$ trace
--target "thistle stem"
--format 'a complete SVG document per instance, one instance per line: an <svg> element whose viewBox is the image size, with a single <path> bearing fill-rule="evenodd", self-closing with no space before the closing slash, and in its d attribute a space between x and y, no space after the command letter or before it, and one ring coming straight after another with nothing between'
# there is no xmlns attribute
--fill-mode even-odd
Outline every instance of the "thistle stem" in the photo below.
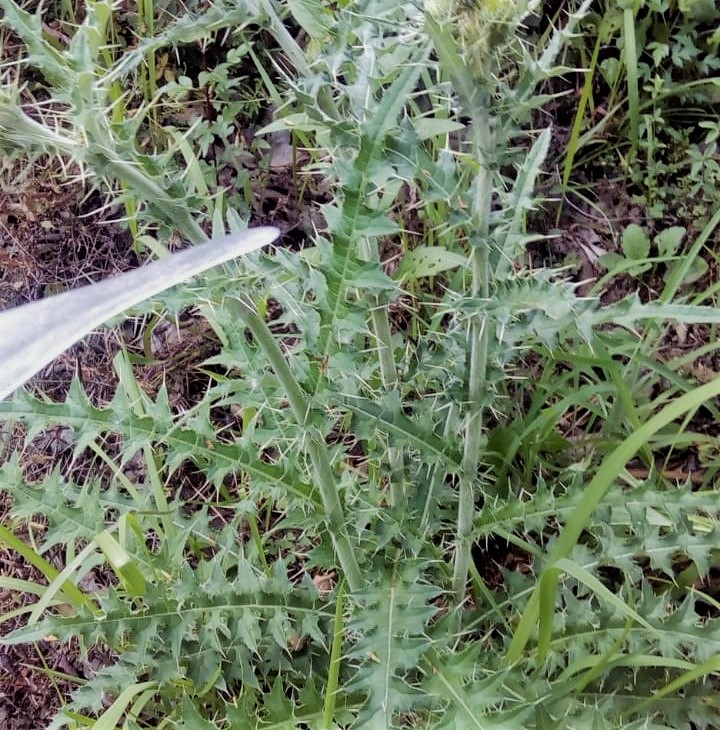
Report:
<svg viewBox="0 0 720 730"><path fill-rule="evenodd" d="M397 366L393 357L392 344L392 333L388 313L387 302L376 296L371 299L371 314L370 318L372 333L376 343L380 372L381 383L385 391L389 392L395 389L398 383ZM403 505L405 501L405 478L403 449L399 447L388 447L387 452L387 458L390 469L390 498L392 506L397 507ZM361 249L364 257L369 261L379 261L379 253L376 244L364 237L361 241Z"/></svg>
<svg viewBox="0 0 720 730"><path fill-rule="evenodd" d="M364 585L364 580L351 542L347 533L345 518L336 480L328 456L327 447L318 430L309 423L310 408L308 398L293 374L277 342L265 322L259 315L253 306L239 298L230 304L234 312L248 329L264 352L278 379L285 390L289 405L298 424L306 429L308 440L308 450L324 509L324 518L334 546L337 557L351 591L360 591Z"/></svg>
<svg viewBox="0 0 720 730"><path fill-rule="evenodd" d="M484 315L476 315L470 325L470 362L468 382L468 404L464 432L464 446L459 489L457 527L453 576L453 592L456 605L460 606L464 602L471 558L472 530L475 511L475 485L483 436L484 414L483 402L486 384L488 345L488 331ZM486 99L480 98L472 114L475 133L475 149L479 166L477 178L473 214L476 232L471 255L472 293L473 298L488 299L490 290L489 239L489 223L492 199L492 173L490 163L494 142Z"/></svg>

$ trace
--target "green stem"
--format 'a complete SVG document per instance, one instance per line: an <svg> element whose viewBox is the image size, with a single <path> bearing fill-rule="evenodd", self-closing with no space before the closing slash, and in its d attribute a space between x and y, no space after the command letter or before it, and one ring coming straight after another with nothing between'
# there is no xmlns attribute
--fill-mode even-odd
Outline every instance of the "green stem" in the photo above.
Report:
<svg viewBox="0 0 720 730"><path fill-rule="evenodd" d="M319 431L309 423L310 408L308 399L292 372L277 342L264 321L258 314L254 307L240 298L229 304L234 312L250 331L258 344L262 348L285 392L292 412L299 425L304 426L308 439L308 449L324 509L325 521L331 536L337 557L351 590L358 591L364 586L364 580L354 551L346 530L346 522L335 477L328 456L327 446Z"/></svg>
<svg viewBox="0 0 720 730"><path fill-rule="evenodd" d="M373 297L371 301L371 327L377 349L381 380L384 389L389 392L395 389L398 383L397 366L393 357L391 328L387 308L387 304L378 297ZM390 468L390 497L392 506L399 507L405 503L405 476L403 451L401 447L388 447L387 452L387 457ZM361 248L366 259L372 261L379 261L379 256L376 244L364 237L361 242Z"/></svg>
<svg viewBox="0 0 720 730"><path fill-rule="evenodd" d="M487 80L494 77L489 69L476 75L468 66L448 23L441 25L426 15L426 27L432 39L441 66L449 76L464 108L471 118L475 137L475 152L479 167L472 212L473 246L471 257L472 293L473 298L488 299L490 290L489 234L492 197L492 162L495 152L495 141L489 111L492 96L487 90ZM459 487L457 529L453 574L453 589L455 604L460 606L465 599L471 556L473 520L475 509L475 485L483 434L483 401L487 368L488 338L487 324L484 317L477 315L470 324L470 364L468 382L468 403L464 431L464 447Z"/></svg>
<svg viewBox="0 0 720 730"><path fill-rule="evenodd" d="M630 124L629 134L631 145L630 158L632 162L637 152L640 120L639 105L639 93L637 60L638 56L635 33L635 12L633 6L628 6L623 9L623 37L625 45L625 60L628 96Z"/></svg>
<svg viewBox="0 0 720 730"><path fill-rule="evenodd" d="M453 579L453 592L456 605L461 605L465 598L471 555L473 522L475 511L475 486L483 435L483 399L486 381L488 345L488 330L485 318L478 314L473 320L470 327L470 366L468 386L468 408L465 421L463 454L459 488L457 530ZM492 198L492 174L489 159L494 148L494 143L486 101L481 99L473 114L473 124L475 131L475 146L479 165L473 215L477 238L473 244L471 259L472 281L472 294L474 298L487 299L489 295L490 268L489 263L489 222Z"/></svg>
<svg viewBox="0 0 720 730"><path fill-rule="evenodd" d="M323 730L329 730L333 727L332 722L335 711L336 700L338 689L340 668L342 661L343 615L345 593L344 592L344 584L341 580L337 590L336 606L333 631L333 635L325 699L323 707L323 719L322 724Z"/></svg>

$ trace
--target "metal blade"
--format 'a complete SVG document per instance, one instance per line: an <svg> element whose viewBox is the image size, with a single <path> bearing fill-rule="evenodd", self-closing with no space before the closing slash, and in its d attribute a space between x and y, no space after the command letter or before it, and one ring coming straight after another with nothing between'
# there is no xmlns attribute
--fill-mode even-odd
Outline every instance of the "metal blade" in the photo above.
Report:
<svg viewBox="0 0 720 730"><path fill-rule="evenodd" d="M238 256L254 251L274 241L281 234L276 228L262 227L216 239L112 278L9 310L0 313L0 400L5 398L52 360L93 329L117 314L195 275Z"/></svg>

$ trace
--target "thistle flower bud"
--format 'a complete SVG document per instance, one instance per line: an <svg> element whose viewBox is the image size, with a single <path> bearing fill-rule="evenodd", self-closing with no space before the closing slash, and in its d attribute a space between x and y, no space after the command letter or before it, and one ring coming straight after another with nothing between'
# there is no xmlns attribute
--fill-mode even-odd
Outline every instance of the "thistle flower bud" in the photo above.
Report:
<svg viewBox="0 0 720 730"><path fill-rule="evenodd" d="M425 0L424 6L425 12L438 22L443 22L453 17L455 10L455 0Z"/></svg>
<svg viewBox="0 0 720 730"><path fill-rule="evenodd" d="M453 33L468 65L476 76L480 77L486 73L488 60L504 48L517 27L530 10L530 6L536 4L527 0L425 0L425 12L437 22L451 22Z"/></svg>

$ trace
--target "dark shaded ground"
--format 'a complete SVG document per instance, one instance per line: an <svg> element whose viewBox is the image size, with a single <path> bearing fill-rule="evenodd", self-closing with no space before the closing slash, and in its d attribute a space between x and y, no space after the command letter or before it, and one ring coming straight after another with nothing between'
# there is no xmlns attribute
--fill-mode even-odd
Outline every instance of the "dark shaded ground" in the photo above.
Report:
<svg viewBox="0 0 720 730"><path fill-rule="evenodd" d="M13 645L0 645L0 727L4 730L38 730L45 727L61 705L62 698L68 696L84 678L113 661L112 654L102 647L91 647L85 658L77 645L62 646L51 637L38 642ZM0 552L0 574L4 577L44 584L42 575L11 550L1 547ZM0 593L0 616L34 605L38 596L2 589ZM0 625L0 635L4 636L25 624L27 613L22 613ZM42 532L42 525L28 524L23 528L16 529L17 536L27 539L29 531ZM55 550L56 556L47 556L57 568L62 568L62 556ZM0 494L3 517L7 511L7 496Z"/></svg>

